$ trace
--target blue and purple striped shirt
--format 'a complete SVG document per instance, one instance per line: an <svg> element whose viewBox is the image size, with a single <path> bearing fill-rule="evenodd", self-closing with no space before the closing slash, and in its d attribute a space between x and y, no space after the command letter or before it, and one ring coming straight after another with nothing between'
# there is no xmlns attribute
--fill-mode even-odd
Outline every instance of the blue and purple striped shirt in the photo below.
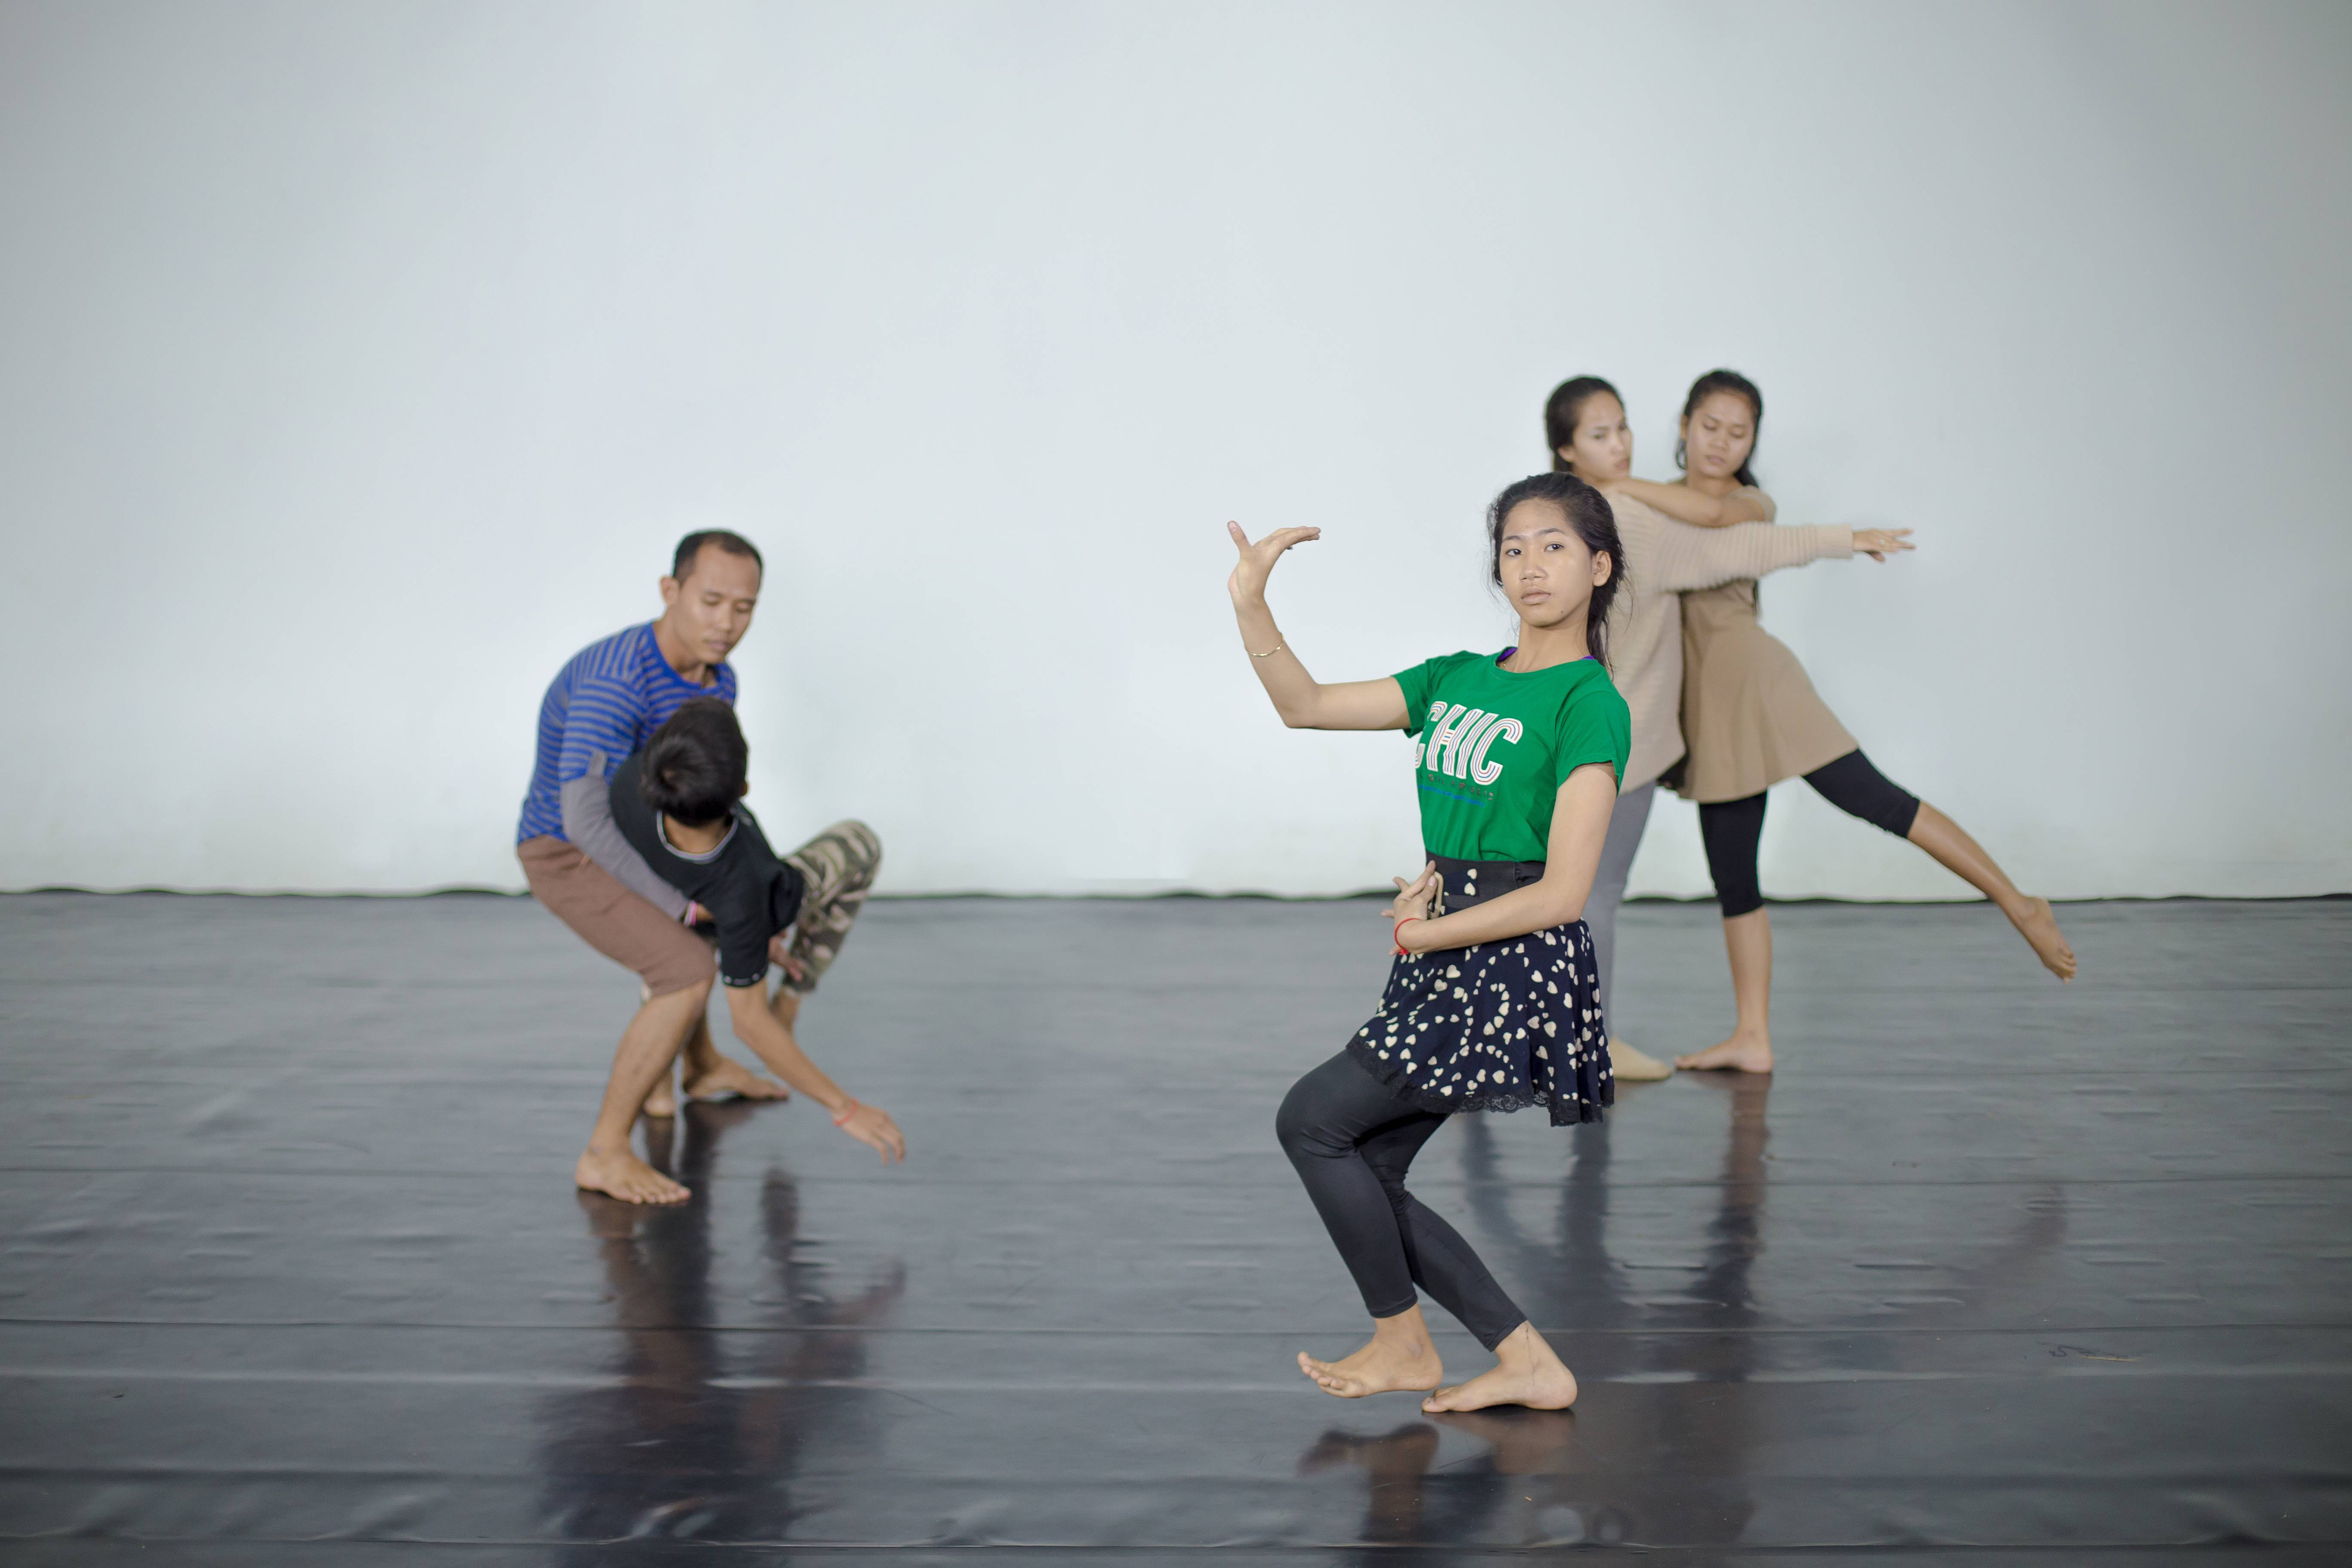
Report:
<svg viewBox="0 0 2352 1568"><path fill-rule="evenodd" d="M678 675L662 656L650 622L624 630L587 647L566 664L548 689L540 711L535 764L522 808L516 842L544 836L563 839L561 786L587 773L591 756L602 752L607 773L647 742L654 731L691 697L711 696L733 705L737 695L737 679L730 665L719 663L711 686L696 686Z"/></svg>

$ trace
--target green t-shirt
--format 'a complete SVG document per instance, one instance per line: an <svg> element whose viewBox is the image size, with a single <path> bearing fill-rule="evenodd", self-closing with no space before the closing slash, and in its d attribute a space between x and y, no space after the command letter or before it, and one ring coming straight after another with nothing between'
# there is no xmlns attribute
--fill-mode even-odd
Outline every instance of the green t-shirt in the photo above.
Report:
<svg viewBox="0 0 2352 1568"><path fill-rule="evenodd" d="M1630 710L1601 663L1589 658L1524 674L1502 670L1496 656L1465 651L1432 659L1396 675L1408 708L1425 850L1435 856L1470 860L1544 861L1557 791L1577 766L1608 762L1621 784L1630 748Z"/></svg>

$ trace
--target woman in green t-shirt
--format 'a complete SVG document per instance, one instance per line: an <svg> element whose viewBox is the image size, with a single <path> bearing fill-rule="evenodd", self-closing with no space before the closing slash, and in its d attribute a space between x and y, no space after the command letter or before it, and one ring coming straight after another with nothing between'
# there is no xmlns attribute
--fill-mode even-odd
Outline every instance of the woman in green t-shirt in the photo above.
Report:
<svg viewBox="0 0 2352 1568"><path fill-rule="evenodd" d="M1605 670L1607 613L1621 580L1622 549L1608 502L1573 475L1544 474L1512 484L1489 508L1490 572L1521 617L1517 643L1498 655L1458 653L1432 659L1389 679L1325 685L1313 678L1283 639L1264 597L1267 576L1282 554L1320 530L1282 529L1255 542L1229 523L1240 557L1228 584L1244 645L1276 710L1290 728L1405 731L1412 736L1427 865L1391 905L1396 959L1376 1014L1341 1051L1295 1084L1277 1116L1277 1134L1358 1286L1375 1324L1370 1343L1336 1363L1298 1356L1307 1375L1340 1398L1395 1390L1436 1390L1423 1404L1431 1413L1509 1404L1559 1409L1574 1402L1576 1381L1461 1237L1404 1187L1411 1159L1451 1113L1546 1105L1555 1125L1599 1120L1613 1095L1590 934L1581 920L1630 746L1630 713ZM1423 1288L1496 1354L1493 1370L1448 1388L1417 1301Z"/></svg>

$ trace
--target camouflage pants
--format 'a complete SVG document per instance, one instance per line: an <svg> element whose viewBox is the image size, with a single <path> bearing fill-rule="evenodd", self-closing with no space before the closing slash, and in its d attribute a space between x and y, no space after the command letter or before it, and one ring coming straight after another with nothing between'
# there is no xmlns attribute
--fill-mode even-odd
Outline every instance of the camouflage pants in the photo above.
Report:
<svg viewBox="0 0 2352 1568"><path fill-rule="evenodd" d="M781 858L802 875L805 889L788 950L803 973L799 980L785 977L782 984L803 994L814 991L858 916L879 867L882 852L877 837L862 822L843 819Z"/></svg>

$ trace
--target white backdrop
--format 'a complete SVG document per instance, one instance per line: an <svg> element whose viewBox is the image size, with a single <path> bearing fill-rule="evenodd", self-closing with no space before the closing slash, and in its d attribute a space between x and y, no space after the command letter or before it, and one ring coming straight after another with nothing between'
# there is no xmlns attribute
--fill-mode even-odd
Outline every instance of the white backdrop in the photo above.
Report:
<svg viewBox="0 0 2352 1568"><path fill-rule="evenodd" d="M768 592L738 661L761 816L780 837L855 812L886 836L888 890L1350 889L1412 866L1417 839L1402 739L1286 733L1258 695L1223 601L1224 519L1327 529L1276 581L1281 624L1318 675L1361 678L1502 636L1476 529L1493 490L1541 463L1540 400L1567 374L1608 374L1628 393L1643 474L1665 478L1681 387L1717 363L1754 375L1769 398L1759 468L1788 519L1913 524L1923 550L1899 564L1828 563L1769 584L1766 616L1885 771L1959 817L2029 885L2056 894L2285 894L2348 889L2346 432L2352 427L2352 12L2339 5L1318 4L126 4L0 3L0 885L348 889L520 885L509 849L541 690L578 646L656 610L655 583L680 531L732 525L768 551ZM1773 893L1914 898L1965 891L1918 855L1789 786L1777 793L1764 871ZM1635 890L1705 890L1690 807L1656 816Z"/></svg>

